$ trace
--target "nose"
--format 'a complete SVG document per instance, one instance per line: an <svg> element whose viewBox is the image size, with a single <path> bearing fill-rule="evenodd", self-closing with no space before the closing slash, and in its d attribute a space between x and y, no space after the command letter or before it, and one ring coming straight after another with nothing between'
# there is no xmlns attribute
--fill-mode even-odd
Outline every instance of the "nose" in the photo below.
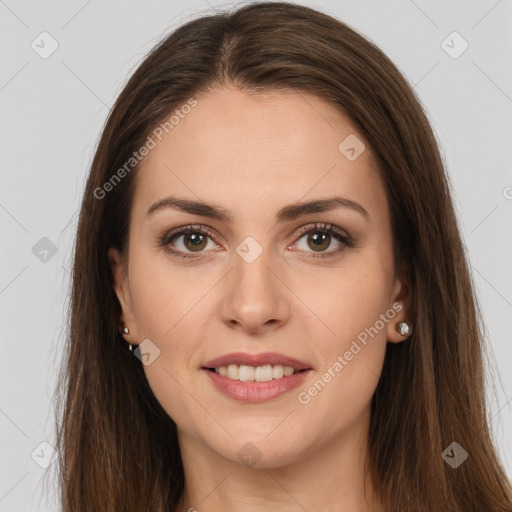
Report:
<svg viewBox="0 0 512 512"><path fill-rule="evenodd" d="M237 254L233 256L233 269L226 277L224 288L218 310L221 319L229 328L242 330L251 335L263 333L281 328L288 322L290 313L289 296L277 269L269 260L265 250L257 259L249 263Z"/></svg>

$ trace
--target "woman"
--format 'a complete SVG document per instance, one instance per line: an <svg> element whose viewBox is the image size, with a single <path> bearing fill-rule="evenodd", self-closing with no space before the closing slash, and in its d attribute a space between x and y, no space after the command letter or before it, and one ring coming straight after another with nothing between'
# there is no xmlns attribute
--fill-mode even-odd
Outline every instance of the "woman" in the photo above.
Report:
<svg viewBox="0 0 512 512"><path fill-rule="evenodd" d="M437 143L418 100L398 70L378 48L339 20L303 6L273 2L247 5L232 13L209 16L186 23L153 49L125 86L108 118L87 181L76 238L68 352L63 368L58 426L63 511L309 510L394 511L512 511L512 492L491 441L484 402L482 340L473 288Z"/></svg>

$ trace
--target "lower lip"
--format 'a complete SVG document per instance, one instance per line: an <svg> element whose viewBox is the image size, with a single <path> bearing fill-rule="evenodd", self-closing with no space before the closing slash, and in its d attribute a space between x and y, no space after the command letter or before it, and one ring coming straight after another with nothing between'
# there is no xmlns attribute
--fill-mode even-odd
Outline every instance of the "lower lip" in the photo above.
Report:
<svg viewBox="0 0 512 512"><path fill-rule="evenodd" d="M241 401L253 403L264 402L275 398L301 385L312 369L305 370L293 375L265 382L261 382L251 381L247 382L231 379L211 371L203 368L202 371L207 374L216 388L229 397Z"/></svg>

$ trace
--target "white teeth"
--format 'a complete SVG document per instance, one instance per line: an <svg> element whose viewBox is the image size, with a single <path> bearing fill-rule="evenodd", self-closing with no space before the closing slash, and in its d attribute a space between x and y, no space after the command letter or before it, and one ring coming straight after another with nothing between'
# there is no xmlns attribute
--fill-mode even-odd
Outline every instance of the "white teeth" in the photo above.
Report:
<svg viewBox="0 0 512 512"><path fill-rule="evenodd" d="M239 380L242 381L252 381L254 380L255 372L255 368L250 366L242 365L239 368Z"/></svg>
<svg viewBox="0 0 512 512"><path fill-rule="evenodd" d="M283 366L279 365L275 365L273 368L273 378L276 379L282 378L284 374L284 370Z"/></svg>
<svg viewBox="0 0 512 512"><path fill-rule="evenodd" d="M273 379L274 373L273 369L271 365L264 365L266 366L261 366L256 368L255 373L255 380L259 382L265 382L269 381Z"/></svg>
<svg viewBox="0 0 512 512"><path fill-rule="evenodd" d="M267 365L256 367L244 365L229 364L231 365L215 368L216 373L234 380L238 380L248 382L248 381L267 382L271 380L293 375L295 371L293 367L278 365Z"/></svg>
<svg viewBox="0 0 512 512"><path fill-rule="evenodd" d="M284 367L283 372L284 372L284 376L289 376L293 374L294 373L294 369L291 367Z"/></svg>
<svg viewBox="0 0 512 512"><path fill-rule="evenodd" d="M227 377L231 379L238 380L239 380L239 366L234 364L232 364L227 366Z"/></svg>

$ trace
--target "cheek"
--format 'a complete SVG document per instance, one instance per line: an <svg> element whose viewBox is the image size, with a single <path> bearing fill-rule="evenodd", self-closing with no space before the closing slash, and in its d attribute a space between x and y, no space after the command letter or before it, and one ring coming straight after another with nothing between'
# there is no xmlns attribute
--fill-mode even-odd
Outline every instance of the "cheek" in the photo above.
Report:
<svg viewBox="0 0 512 512"><path fill-rule="evenodd" d="M362 280L357 292L350 285L350 280L333 288L339 293L338 309L324 310L326 321L335 334L321 337L318 342L312 345L317 360L321 362L312 380L298 391L297 399L305 429L309 428L314 429L317 424L316 418L325 418L320 427L324 439L336 435L354 425L361 425L360 420L369 413L369 405L378 383L386 351L386 333L387 323L392 320L383 321L381 315L387 312L383 290L372 280Z"/></svg>
<svg viewBox="0 0 512 512"><path fill-rule="evenodd" d="M206 279L200 278L192 279L178 269L172 270L171 264L162 265L160 257L153 257L154 263L136 266L134 260L133 279L130 284L133 293L132 297L140 340L149 339L158 347L159 353L152 363L144 366L144 371L150 387L157 400L169 416L178 424L188 424L192 430L198 419L206 412L198 404L203 403L199 390L194 389L190 376L193 371L197 371L195 355L200 351L202 340L200 334L204 332L201 320L208 297L202 298L214 282L209 285Z"/></svg>
<svg viewBox="0 0 512 512"><path fill-rule="evenodd" d="M165 345L174 338L174 333L187 323L189 314L196 308L201 308L200 300L210 286L209 282L212 278L193 271L186 272L160 250L156 252L142 251L131 256L131 269L130 288L132 292L132 301L134 313L137 321L137 326L141 339L148 338L154 340L160 344Z"/></svg>
<svg viewBox="0 0 512 512"><path fill-rule="evenodd" d="M374 325L390 306L389 301L391 286L391 267L376 252L366 254L354 253L335 269L320 269L304 278L299 272L290 286L307 307L300 308L306 314L302 315L305 320L298 318L292 319L299 323L306 321L310 336L315 335L325 342L325 347L341 350L361 333ZM385 338L385 327L379 322L378 326L379 334L375 338ZM299 308L296 308L296 317L299 313Z"/></svg>
<svg viewBox="0 0 512 512"><path fill-rule="evenodd" d="M338 410L342 417L354 417L358 409L367 405L375 389L381 371L386 349L386 335L388 324L394 321L395 312L389 305L390 283L390 269L376 257L367 259L359 258L357 262L342 269L337 269L321 292L320 287L308 288L308 304L323 323L312 317L308 324L320 325L319 330L315 332L315 328L309 330L309 337L318 341L311 345L320 364L315 387L305 389L304 402L311 400L320 409L325 408L325 414L331 408ZM316 284L321 285L323 280L320 276Z"/></svg>

